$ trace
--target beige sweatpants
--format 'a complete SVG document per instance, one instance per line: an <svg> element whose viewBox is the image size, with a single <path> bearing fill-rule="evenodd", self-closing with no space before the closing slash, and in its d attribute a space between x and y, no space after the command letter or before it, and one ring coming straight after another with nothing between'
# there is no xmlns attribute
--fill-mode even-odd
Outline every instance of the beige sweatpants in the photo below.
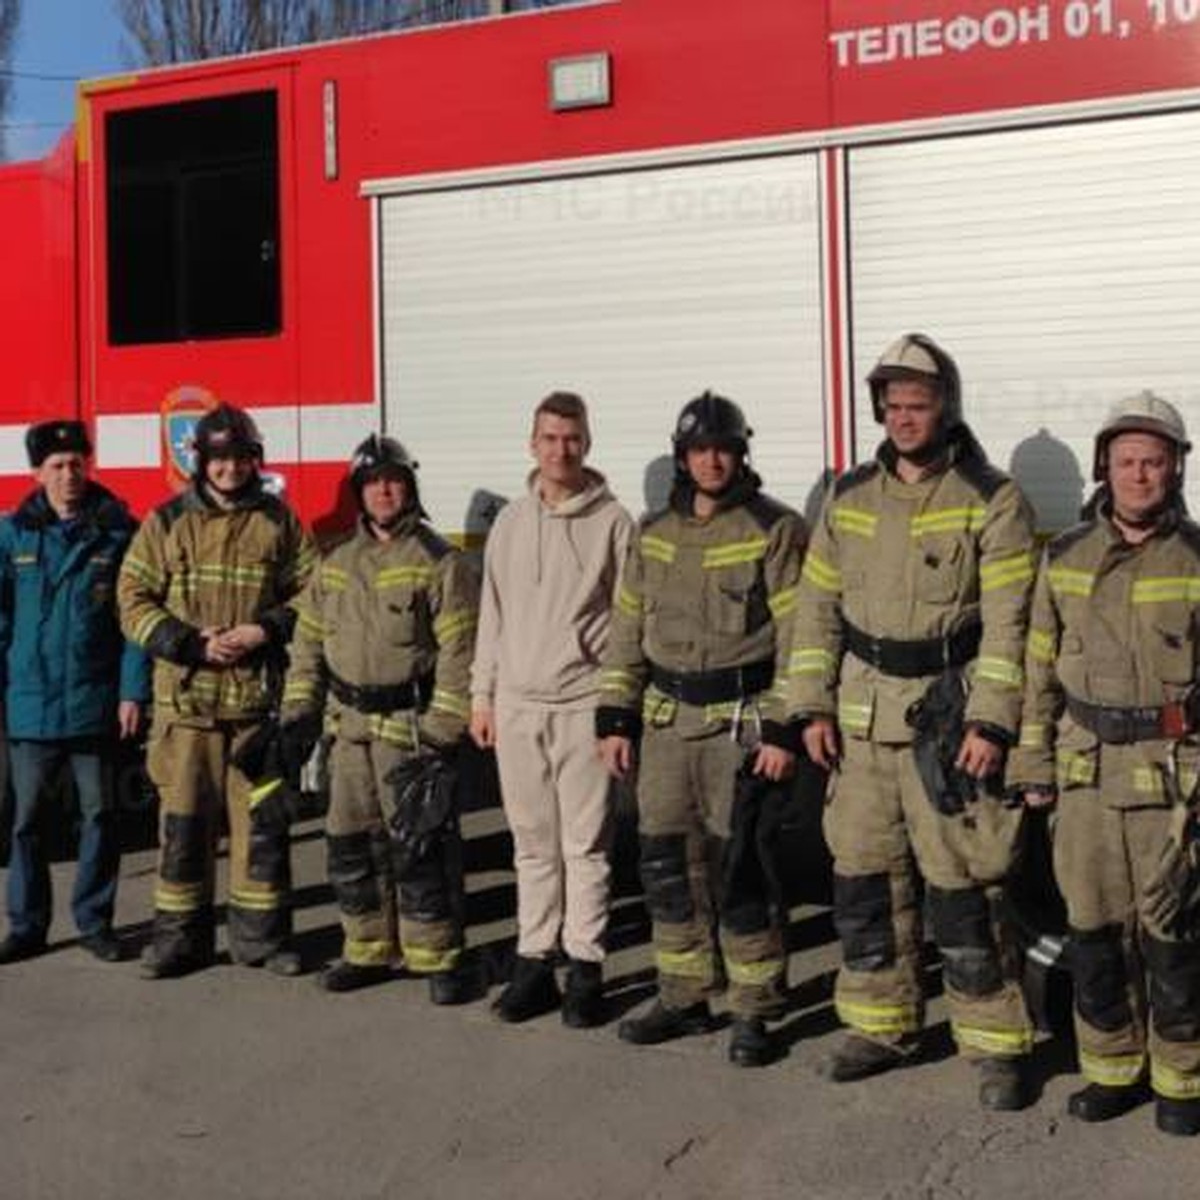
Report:
<svg viewBox="0 0 1200 1200"><path fill-rule="evenodd" d="M518 954L527 957L547 957L560 945L572 959L602 962L608 914L611 831L608 773L597 755L593 709L568 710L498 702L496 708L496 747L504 811L514 839L518 895Z"/></svg>

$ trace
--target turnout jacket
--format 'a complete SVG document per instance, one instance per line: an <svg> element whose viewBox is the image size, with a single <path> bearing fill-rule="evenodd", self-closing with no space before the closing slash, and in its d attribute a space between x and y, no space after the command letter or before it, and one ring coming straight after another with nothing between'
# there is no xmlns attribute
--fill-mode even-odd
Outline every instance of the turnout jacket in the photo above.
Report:
<svg viewBox="0 0 1200 1200"><path fill-rule="evenodd" d="M716 731L734 716L736 701L696 706L676 702L650 683L651 665L681 675L748 666L766 659L774 662L773 685L755 697L766 742L796 749L799 737L785 722L786 675L791 652L791 620L806 538L803 518L759 491L758 477L750 475L731 492L726 503L707 521L692 516L692 490L678 487L669 508L644 518L632 540L621 579L601 675L597 734L635 733L642 720L655 725L674 725L681 735L700 737Z"/></svg>
<svg viewBox="0 0 1200 1200"><path fill-rule="evenodd" d="M1046 548L1037 582L1026 653L1027 680L1020 743L1008 766L1011 786L1100 787L1105 803L1115 808L1171 803L1162 777L1173 742L1165 738L1104 745L1102 762L1100 739L1067 711L1067 698L1114 708L1154 708L1188 699L1200 675L1200 528L1177 507L1167 513L1156 531L1137 547L1125 542L1102 501L1095 517L1055 537ZM1180 742L1178 760L1184 790L1194 787L1200 754L1200 739L1193 733Z"/></svg>
<svg viewBox="0 0 1200 1200"><path fill-rule="evenodd" d="M48 740L104 735L115 732L117 704L121 699L142 702L149 700L149 666L144 654L122 636L116 608L115 584L121 561L137 528L125 505L100 484L88 481L78 518L64 523L57 517L41 488L26 498L12 515L0 520L0 689L6 709L7 735L17 739Z"/></svg>
<svg viewBox="0 0 1200 1200"><path fill-rule="evenodd" d="M970 689L964 720L980 723L1009 742L1015 742L1021 708L1024 645L1035 566L1033 513L1016 484L989 464L968 429L952 436L947 467L913 484L905 483L894 473L896 457L890 442L883 443L875 459L838 478L827 498L804 565L790 668L790 711L801 718L834 717L844 735L887 743L908 744L915 734L905 715L937 676L905 678L887 674L843 649L843 621L872 637L905 641L946 638L976 621L982 629L978 654L965 670Z"/></svg>
<svg viewBox="0 0 1200 1200"><path fill-rule="evenodd" d="M122 625L127 635L154 657L154 707L165 720L209 728L217 721L259 718L278 704L278 676L296 616L289 605L311 573L316 557L314 546L291 510L279 499L254 485L234 508L223 509L210 502L196 485L156 509L141 527L123 563L118 585ZM204 663L201 630L231 627L243 623L261 624L268 633L268 644L231 667Z"/></svg>
<svg viewBox="0 0 1200 1200"><path fill-rule="evenodd" d="M419 739L438 745L453 743L463 735L470 715L469 674L478 613L479 576L469 561L425 524L416 510L407 513L390 541L376 539L361 520L354 536L331 551L321 564L297 604L298 621L284 693L283 718L286 722L308 713L325 712L329 731L352 742L377 738L415 750ZM400 706L388 712L365 712L330 692L329 675L352 688L373 689L415 683L423 686L422 711Z"/></svg>

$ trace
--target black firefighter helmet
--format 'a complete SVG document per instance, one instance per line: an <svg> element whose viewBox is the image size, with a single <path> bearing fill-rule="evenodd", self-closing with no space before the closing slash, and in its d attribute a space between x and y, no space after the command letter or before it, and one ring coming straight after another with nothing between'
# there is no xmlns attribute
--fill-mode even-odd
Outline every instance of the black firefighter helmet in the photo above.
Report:
<svg viewBox="0 0 1200 1200"><path fill-rule="evenodd" d="M193 439L195 454L195 477L203 481L208 462L215 458L230 458L241 457L253 459L258 464L262 463L264 452L262 437L253 419L243 410L228 404L221 404L201 417L197 423Z"/></svg>
<svg viewBox="0 0 1200 1200"><path fill-rule="evenodd" d="M733 450L744 458L748 453L749 441L753 434L740 407L727 398L707 389L703 394L688 402L680 412L672 438L676 467L685 468L685 456L688 449L702 445L714 445Z"/></svg>
<svg viewBox="0 0 1200 1200"><path fill-rule="evenodd" d="M411 495L406 509L421 509L416 474L420 464L412 458L400 442L388 436L373 433L358 445L354 451L349 466L349 481L361 510L362 504L362 491L366 483L388 473L405 481Z"/></svg>

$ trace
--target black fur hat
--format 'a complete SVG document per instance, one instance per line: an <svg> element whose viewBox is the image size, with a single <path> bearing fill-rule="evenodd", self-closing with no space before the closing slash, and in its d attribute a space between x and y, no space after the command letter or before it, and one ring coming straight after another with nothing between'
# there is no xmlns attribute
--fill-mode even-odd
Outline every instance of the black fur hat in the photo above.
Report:
<svg viewBox="0 0 1200 1200"><path fill-rule="evenodd" d="M31 467L38 468L51 454L72 452L90 456L93 451L85 424L74 420L57 420L37 424L30 427L26 435L26 447Z"/></svg>

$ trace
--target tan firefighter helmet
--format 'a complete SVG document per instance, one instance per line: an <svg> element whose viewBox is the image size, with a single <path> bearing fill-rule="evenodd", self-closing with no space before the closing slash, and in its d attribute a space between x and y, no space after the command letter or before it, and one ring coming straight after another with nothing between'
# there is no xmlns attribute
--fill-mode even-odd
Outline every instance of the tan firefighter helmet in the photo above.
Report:
<svg viewBox="0 0 1200 1200"><path fill-rule="evenodd" d="M1182 478L1185 457L1191 448L1182 416L1174 406L1150 390L1144 390L1133 396L1117 401L1110 409L1095 439L1093 478L1100 483L1107 478L1107 455L1109 444L1119 434L1127 432L1140 432L1154 435L1171 442L1176 449L1176 470L1178 478Z"/></svg>
<svg viewBox="0 0 1200 1200"><path fill-rule="evenodd" d="M887 382L905 380L930 384L943 399L942 429L947 432L962 423L961 378L954 360L932 338L920 333L908 333L896 340L885 349L868 377L874 415L877 422L882 423L884 418L884 398Z"/></svg>

